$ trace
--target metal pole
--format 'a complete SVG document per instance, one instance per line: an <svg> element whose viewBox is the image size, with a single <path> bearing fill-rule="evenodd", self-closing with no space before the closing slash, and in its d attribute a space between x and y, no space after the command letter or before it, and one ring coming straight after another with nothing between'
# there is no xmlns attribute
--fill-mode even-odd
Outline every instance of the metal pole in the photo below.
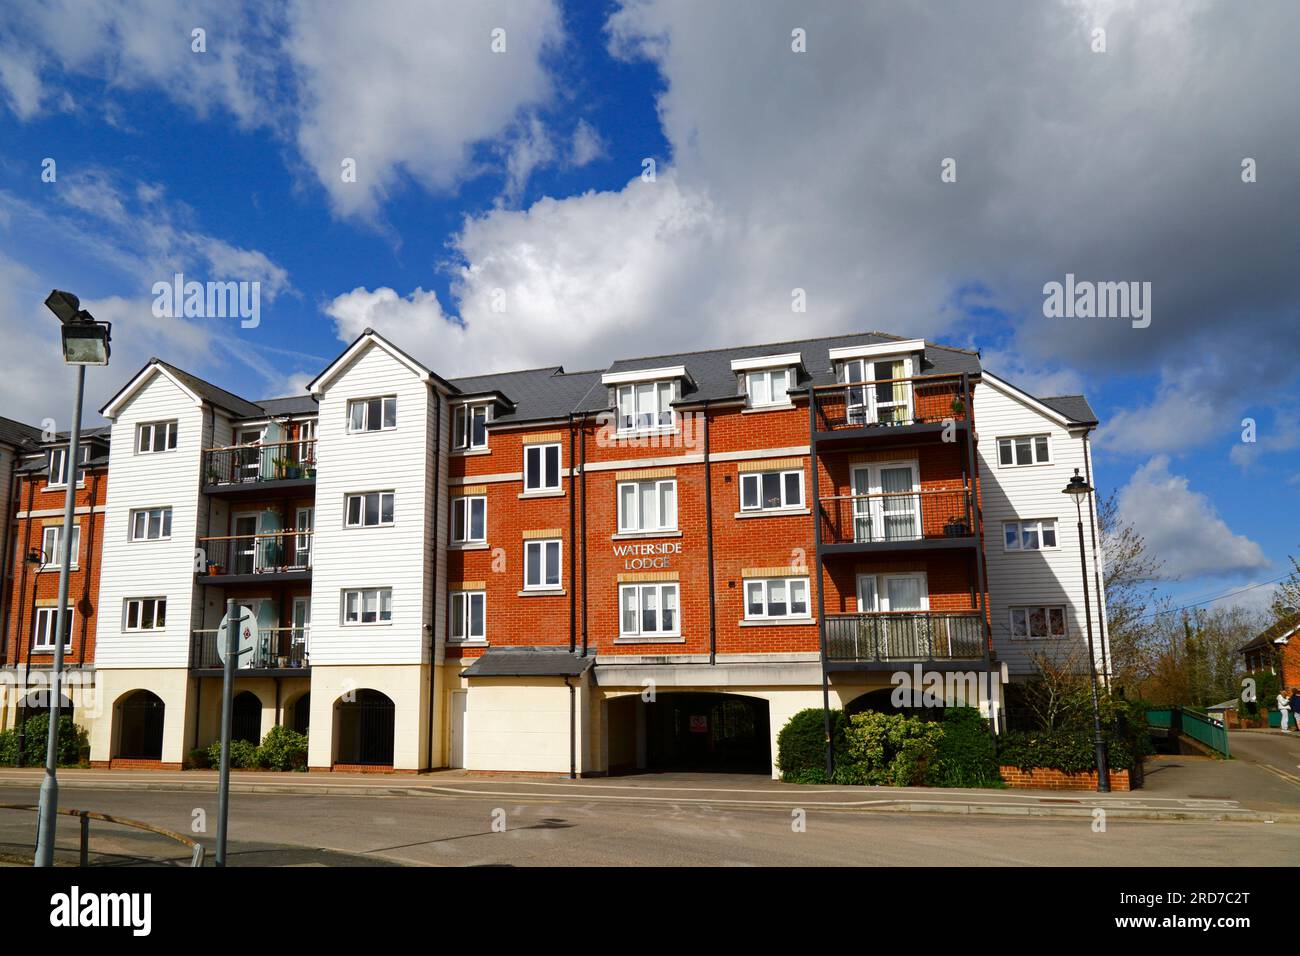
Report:
<svg viewBox="0 0 1300 956"><path fill-rule="evenodd" d="M227 627L226 634L226 650L224 662L220 759L217 834L215 865L223 868L226 864L226 852L229 800L230 744L232 721L234 668L238 645L237 637L240 624L236 601L228 598L226 614Z"/></svg>
<svg viewBox="0 0 1300 956"><path fill-rule="evenodd" d="M66 484L64 518L60 546L60 567L54 657L50 685L51 696L45 772L40 791L38 821L38 840L34 865L41 867L53 866L57 823L58 787L56 778L61 692L61 675L64 659L64 637L67 612L72 536L74 520L79 448L85 373L85 365L78 365L74 410L64 472Z"/></svg>
<svg viewBox="0 0 1300 956"><path fill-rule="evenodd" d="M1089 667L1094 726L1094 738L1098 778L1097 791L1103 793L1110 792L1109 774L1106 747L1100 720L1098 689L1094 650L1094 643L1090 613L1090 602L1081 512L1081 496L1076 496L1077 528L1080 551L1083 590L1085 603L1085 617L1089 656Z"/></svg>

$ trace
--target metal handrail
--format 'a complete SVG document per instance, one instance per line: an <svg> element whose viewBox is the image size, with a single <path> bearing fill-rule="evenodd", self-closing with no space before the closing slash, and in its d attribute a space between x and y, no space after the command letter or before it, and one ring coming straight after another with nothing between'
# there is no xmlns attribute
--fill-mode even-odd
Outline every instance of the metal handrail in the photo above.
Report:
<svg viewBox="0 0 1300 956"><path fill-rule="evenodd" d="M72 809L58 809L57 814L78 817L80 821L80 854L79 865L84 867L89 865L89 824L91 819L141 830L159 835L191 848L191 868L202 867L205 853L203 845L194 840L179 833L145 822L98 812ZM0 804L0 810L22 810L40 813L39 806L26 804Z"/></svg>
<svg viewBox="0 0 1300 956"><path fill-rule="evenodd" d="M264 443L260 442L225 446L218 446L201 449L205 453L254 449L261 450L282 447L290 447L315 446L317 438L303 438L303 439Z"/></svg>
<svg viewBox="0 0 1300 956"><path fill-rule="evenodd" d="M287 529L282 531L257 533L244 535L214 536L202 536L196 539L202 541L243 540L256 538L281 537L288 535L309 536L314 534L314 530L309 529L303 530Z"/></svg>

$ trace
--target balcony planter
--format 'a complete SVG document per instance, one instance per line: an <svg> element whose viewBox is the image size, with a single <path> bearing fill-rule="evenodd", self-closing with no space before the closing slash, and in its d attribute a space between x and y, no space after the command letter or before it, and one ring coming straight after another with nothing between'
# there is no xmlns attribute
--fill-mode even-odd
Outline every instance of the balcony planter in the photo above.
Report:
<svg viewBox="0 0 1300 956"><path fill-rule="evenodd" d="M277 660L277 667L280 669L287 669L289 662L289 658L285 656L278 656L276 660Z"/></svg>
<svg viewBox="0 0 1300 956"><path fill-rule="evenodd" d="M964 400L960 397L954 397L951 403L951 410L954 417L959 418L963 417L965 413L965 405Z"/></svg>
<svg viewBox="0 0 1300 956"><path fill-rule="evenodd" d="M944 526L944 533L946 537L963 537L970 536L972 532L968 522L960 520L951 520Z"/></svg>
<svg viewBox="0 0 1300 956"><path fill-rule="evenodd" d="M208 562L206 566L206 571L209 576L217 576L223 574L223 566L215 562Z"/></svg>
<svg viewBox="0 0 1300 956"><path fill-rule="evenodd" d="M206 480L207 484L212 485L218 484L222 482L222 476L216 469L209 469L206 475Z"/></svg>

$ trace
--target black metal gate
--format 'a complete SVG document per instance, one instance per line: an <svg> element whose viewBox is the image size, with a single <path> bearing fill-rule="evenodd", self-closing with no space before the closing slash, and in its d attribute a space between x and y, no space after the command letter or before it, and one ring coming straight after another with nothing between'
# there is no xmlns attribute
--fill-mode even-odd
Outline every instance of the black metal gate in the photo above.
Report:
<svg viewBox="0 0 1300 956"><path fill-rule="evenodd" d="M310 715L310 692L306 692L293 704L292 730L305 735L309 733Z"/></svg>
<svg viewBox="0 0 1300 956"><path fill-rule="evenodd" d="M257 745L261 740L260 732L262 712L261 700L250 691L244 691L235 696L232 705L231 741L244 741Z"/></svg>
<svg viewBox="0 0 1300 956"><path fill-rule="evenodd" d="M395 706L389 697L375 690L359 690L353 702L341 701L336 705L339 731L337 763L365 765L392 765L394 752Z"/></svg>
<svg viewBox="0 0 1300 956"><path fill-rule="evenodd" d="M119 704L120 731L117 757L132 759L145 759L160 760L162 755L165 705L162 700L148 691L138 691Z"/></svg>

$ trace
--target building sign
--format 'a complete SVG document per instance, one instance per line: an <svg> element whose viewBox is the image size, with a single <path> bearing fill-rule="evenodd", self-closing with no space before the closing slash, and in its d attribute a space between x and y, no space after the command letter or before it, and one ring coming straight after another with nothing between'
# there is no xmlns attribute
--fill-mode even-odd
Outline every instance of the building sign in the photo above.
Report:
<svg viewBox="0 0 1300 956"><path fill-rule="evenodd" d="M695 733L707 733L708 729L707 715L691 715L689 719L690 732Z"/></svg>
<svg viewBox="0 0 1300 956"><path fill-rule="evenodd" d="M615 556L624 558L624 569L632 571L643 570L664 570L670 567L670 558L682 555L682 542L663 542L661 543L633 543L617 544L612 547Z"/></svg>

